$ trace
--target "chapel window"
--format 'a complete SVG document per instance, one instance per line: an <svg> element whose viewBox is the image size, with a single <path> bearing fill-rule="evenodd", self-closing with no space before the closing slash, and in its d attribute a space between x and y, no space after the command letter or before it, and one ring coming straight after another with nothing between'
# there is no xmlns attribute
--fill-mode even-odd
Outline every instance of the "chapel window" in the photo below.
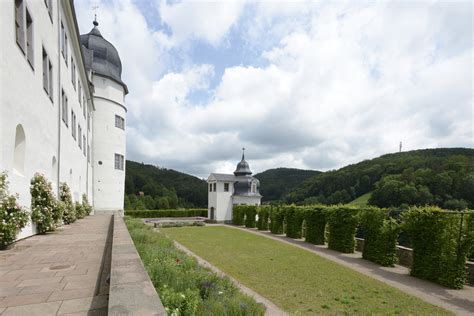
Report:
<svg viewBox="0 0 474 316"><path fill-rule="evenodd" d="M229 192L229 183L224 183L224 192Z"/></svg>
<svg viewBox="0 0 474 316"><path fill-rule="evenodd" d="M115 156L115 169L120 170L124 170L124 156L116 153Z"/></svg>

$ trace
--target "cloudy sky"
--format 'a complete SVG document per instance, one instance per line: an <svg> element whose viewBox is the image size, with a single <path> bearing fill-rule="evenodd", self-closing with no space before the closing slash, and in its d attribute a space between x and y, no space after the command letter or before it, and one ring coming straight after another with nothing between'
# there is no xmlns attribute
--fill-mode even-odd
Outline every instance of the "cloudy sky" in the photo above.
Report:
<svg viewBox="0 0 474 316"><path fill-rule="evenodd" d="M326 170L397 151L401 140L404 150L439 147L474 147L473 62L473 4L469 1L319 2L185 1L76 0L77 15L81 33L88 33L92 26L94 4L100 6L97 11L100 31L119 51L123 66L122 76L130 91L126 98L127 108L127 158L206 177L210 172L232 172L241 155L241 148L245 147L252 171L257 172L276 167L290 167Z"/></svg>

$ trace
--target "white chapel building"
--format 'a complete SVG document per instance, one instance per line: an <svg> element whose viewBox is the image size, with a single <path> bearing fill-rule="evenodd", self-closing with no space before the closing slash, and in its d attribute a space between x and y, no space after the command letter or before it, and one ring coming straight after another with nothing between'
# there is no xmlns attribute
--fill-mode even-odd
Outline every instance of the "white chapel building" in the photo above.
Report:
<svg viewBox="0 0 474 316"><path fill-rule="evenodd" d="M86 194L95 211L123 211L125 172L125 121L126 117L125 96L129 91L121 78L122 67L118 52L101 34L96 20L89 34L80 35L73 0L10 0L0 2L0 36L2 40L0 51L0 171L7 171L10 193L18 193L20 205L29 208L31 203L30 192L30 181L36 172L43 173L52 184L57 196L60 182L66 182L70 187L74 201L81 201L82 194ZM17 237L22 238L36 233L35 227L30 224Z"/></svg>
<svg viewBox="0 0 474 316"><path fill-rule="evenodd" d="M233 174L229 174L211 173L207 179L208 185L208 219L219 222L229 222L232 218L232 210L234 205L260 205L262 197L259 192L260 184L259 180L251 176L252 173L243 153L242 158Z"/></svg>

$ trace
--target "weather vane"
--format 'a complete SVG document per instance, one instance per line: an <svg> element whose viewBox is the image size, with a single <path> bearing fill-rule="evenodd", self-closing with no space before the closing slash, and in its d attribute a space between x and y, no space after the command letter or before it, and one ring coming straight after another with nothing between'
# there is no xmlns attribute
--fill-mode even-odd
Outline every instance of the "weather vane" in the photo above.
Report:
<svg viewBox="0 0 474 316"><path fill-rule="evenodd" d="M94 23L92 23L96 26L98 25L97 18L97 10L99 7L97 4L95 5L93 5L92 8L94 12Z"/></svg>

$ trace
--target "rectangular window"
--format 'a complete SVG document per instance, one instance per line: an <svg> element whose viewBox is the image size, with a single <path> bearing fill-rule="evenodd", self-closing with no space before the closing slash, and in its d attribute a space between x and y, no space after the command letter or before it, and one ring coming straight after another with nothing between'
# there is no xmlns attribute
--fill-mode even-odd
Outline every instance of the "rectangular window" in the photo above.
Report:
<svg viewBox="0 0 474 316"><path fill-rule="evenodd" d="M124 120L125 119L118 115L115 115L115 127L119 128L124 130L125 125Z"/></svg>
<svg viewBox="0 0 474 316"><path fill-rule="evenodd" d="M76 116L73 110L71 110L71 132L74 139L76 139L76 132L77 134L76 127Z"/></svg>
<svg viewBox="0 0 474 316"><path fill-rule="evenodd" d="M83 153L85 157L86 155L86 138L84 134L83 136Z"/></svg>
<svg viewBox="0 0 474 316"><path fill-rule="evenodd" d="M64 25L61 21L61 39L62 43L61 44L61 48L62 54L65 60L66 66L68 63L68 48L66 31L65 30Z"/></svg>
<svg viewBox="0 0 474 316"><path fill-rule="evenodd" d="M16 39L17 43L21 49L24 54L25 52L25 41L24 20L24 4L23 0L15 0L15 19Z"/></svg>
<svg viewBox="0 0 474 316"><path fill-rule="evenodd" d="M51 61L50 61L48 57L48 68L49 76L48 74L49 82L49 95L52 102L53 100L53 69Z"/></svg>
<svg viewBox="0 0 474 316"><path fill-rule="evenodd" d="M48 13L50 17L52 23L52 13L53 7L52 0L44 0L46 7L48 11Z"/></svg>
<svg viewBox="0 0 474 316"><path fill-rule="evenodd" d="M209 192L212 192L212 183L210 183L209 186Z"/></svg>
<svg viewBox="0 0 474 316"><path fill-rule="evenodd" d="M213 183L213 191L216 192L216 183Z"/></svg>
<svg viewBox="0 0 474 316"><path fill-rule="evenodd" d="M229 183L224 183L224 192L229 192Z"/></svg>
<svg viewBox="0 0 474 316"><path fill-rule="evenodd" d="M82 129L80 125L78 125L78 144L80 149L82 149Z"/></svg>
<svg viewBox="0 0 474 316"><path fill-rule="evenodd" d="M73 59L71 56L71 80L74 88L76 89L76 67Z"/></svg>
<svg viewBox="0 0 474 316"><path fill-rule="evenodd" d="M52 65L50 60L46 51L43 46L42 56L43 58L42 66L43 64L43 87L45 91L49 96L52 102L53 87L52 80Z"/></svg>
<svg viewBox="0 0 474 316"><path fill-rule="evenodd" d="M115 154L115 169L120 170L124 170L124 156L119 154Z"/></svg>
<svg viewBox="0 0 474 316"><path fill-rule="evenodd" d="M86 118L86 112L87 106L85 97L84 95L82 96L83 102L83 116L85 120Z"/></svg>
<svg viewBox="0 0 474 316"><path fill-rule="evenodd" d="M27 55L27 59L31 67L34 69L34 55L33 28L33 21L30 14L28 10L26 8L26 37Z"/></svg>
<svg viewBox="0 0 474 316"><path fill-rule="evenodd" d="M67 98L63 89L62 88L61 95L61 103L62 115L62 119L66 126L68 126L68 103Z"/></svg>
<svg viewBox="0 0 474 316"><path fill-rule="evenodd" d="M49 95L49 79L48 81L49 73L49 63L48 56L43 46L42 55L42 62L43 70L42 68L43 74L43 87L47 94Z"/></svg>
<svg viewBox="0 0 474 316"><path fill-rule="evenodd" d="M78 83L78 99L80 107L82 107L82 88L79 80Z"/></svg>

